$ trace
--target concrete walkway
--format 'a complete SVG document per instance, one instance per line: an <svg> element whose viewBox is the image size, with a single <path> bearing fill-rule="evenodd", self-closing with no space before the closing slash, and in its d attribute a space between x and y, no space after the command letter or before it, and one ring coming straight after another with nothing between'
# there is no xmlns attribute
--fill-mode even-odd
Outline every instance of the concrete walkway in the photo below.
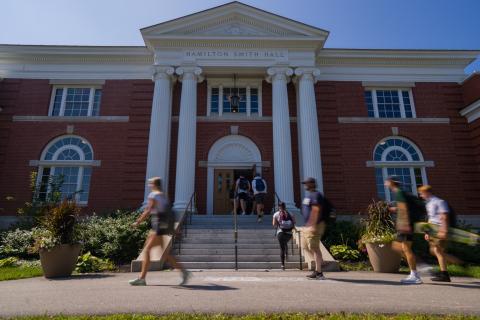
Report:
<svg viewBox="0 0 480 320"><path fill-rule="evenodd" d="M338 272L325 274L330 280L322 281L312 281L305 278L306 272L294 271L238 271L212 271L194 272L191 282L185 287L177 286L180 278L178 272L150 272L148 279L149 287L132 287L126 282L137 274L129 273L86 275L60 280L48 280L40 278L0 282L0 316L58 314L163 313L177 312L198 313L228 313L233 314L267 312L366 312L397 313L401 312L447 314L456 313L480 315L480 279L454 278L451 284L433 284L425 277L426 284L415 286L400 285L399 280L405 275L395 274L379 274L367 272Z"/></svg>

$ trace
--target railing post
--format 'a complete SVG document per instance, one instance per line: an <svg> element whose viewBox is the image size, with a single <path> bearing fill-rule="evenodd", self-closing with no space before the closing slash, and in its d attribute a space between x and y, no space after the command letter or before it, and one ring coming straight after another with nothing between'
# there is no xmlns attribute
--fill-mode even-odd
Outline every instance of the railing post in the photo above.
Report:
<svg viewBox="0 0 480 320"><path fill-rule="evenodd" d="M301 237L301 233L302 232L298 231L298 235L299 243L298 242L299 250L299 256L300 270L303 270L302 255L301 240L302 240Z"/></svg>
<svg viewBox="0 0 480 320"><path fill-rule="evenodd" d="M238 271L238 235L237 216L237 212L234 212L234 245L235 263L235 270Z"/></svg>

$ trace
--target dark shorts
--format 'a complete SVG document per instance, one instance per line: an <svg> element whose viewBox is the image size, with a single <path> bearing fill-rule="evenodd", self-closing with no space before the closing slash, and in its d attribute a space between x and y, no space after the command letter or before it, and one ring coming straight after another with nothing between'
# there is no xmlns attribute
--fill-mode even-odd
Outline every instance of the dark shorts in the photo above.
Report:
<svg viewBox="0 0 480 320"><path fill-rule="evenodd" d="M259 193L254 196L254 201L255 199L256 204L263 204L264 202L265 197L265 193Z"/></svg>
<svg viewBox="0 0 480 320"><path fill-rule="evenodd" d="M240 193L237 196L238 199L247 201L248 199L248 194L244 192Z"/></svg>
<svg viewBox="0 0 480 320"><path fill-rule="evenodd" d="M397 233L396 241L401 242L412 242L413 240L413 234L409 233Z"/></svg>

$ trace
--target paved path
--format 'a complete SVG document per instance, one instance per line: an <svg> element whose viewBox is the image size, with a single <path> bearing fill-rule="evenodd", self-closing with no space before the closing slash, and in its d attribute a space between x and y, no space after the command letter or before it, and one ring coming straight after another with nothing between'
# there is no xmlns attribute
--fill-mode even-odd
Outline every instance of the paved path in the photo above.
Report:
<svg viewBox="0 0 480 320"><path fill-rule="evenodd" d="M453 313L480 314L480 280L463 278L454 278L452 284L434 284L427 280L425 284L417 286L400 285L398 281L404 276L399 274L380 274L365 272L339 272L326 274L329 280L323 281L312 281L304 278L306 272L294 271L249 272L245 271L212 271L196 272L188 286L178 287L179 277L178 272L151 272L148 277L149 287L130 287L127 282L134 274L126 273L76 276L70 279L58 280L48 280L40 278L0 282L0 316L56 314L163 313L177 312L214 313L227 313L290 312L368 312L397 313L401 312L446 314Z"/></svg>

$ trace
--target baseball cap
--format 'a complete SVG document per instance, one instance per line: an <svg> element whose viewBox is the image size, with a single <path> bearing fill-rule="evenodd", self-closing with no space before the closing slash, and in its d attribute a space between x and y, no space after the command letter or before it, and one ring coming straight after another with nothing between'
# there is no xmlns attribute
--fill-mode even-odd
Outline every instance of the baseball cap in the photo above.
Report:
<svg viewBox="0 0 480 320"><path fill-rule="evenodd" d="M397 184L402 184L402 180L397 176L388 176L386 180L392 181L393 182Z"/></svg>
<svg viewBox="0 0 480 320"><path fill-rule="evenodd" d="M303 182L302 180L302 184L312 183L316 184L316 182L315 178L311 177L306 178Z"/></svg>

